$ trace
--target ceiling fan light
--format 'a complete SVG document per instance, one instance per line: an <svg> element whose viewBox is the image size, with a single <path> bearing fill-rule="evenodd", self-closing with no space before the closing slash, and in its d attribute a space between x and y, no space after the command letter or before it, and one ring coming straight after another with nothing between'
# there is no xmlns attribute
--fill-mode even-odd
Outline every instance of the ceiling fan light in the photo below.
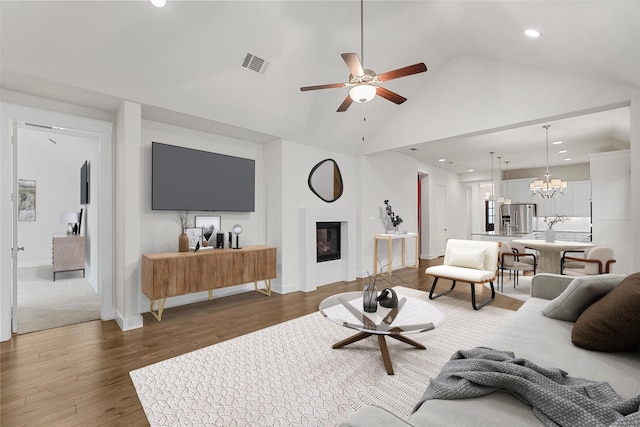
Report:
<svg viewBox="0 0 640 427"><path fill-rule="evenodd" d="M349 94L352 100L357 103L365 103L371 101L375 97L376 93L376 87L369 84L360 84L355 86L350 89Z"/></svg>

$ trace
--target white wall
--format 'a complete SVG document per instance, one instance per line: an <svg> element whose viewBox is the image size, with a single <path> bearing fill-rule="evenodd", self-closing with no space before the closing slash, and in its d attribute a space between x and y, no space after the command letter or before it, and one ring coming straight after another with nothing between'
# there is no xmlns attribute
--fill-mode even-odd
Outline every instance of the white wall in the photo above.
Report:
<svg viewBox="0 0 640 427"><path fill-rule="evenodd" d="M281 165L270 164L269 167L280 167L282 171L281 206L282 252L283 256L282 269L282 277L279 292L289 292L301 289L300 257L305 253L301 250L302 240L300 233L300 208L357 208L358 192L357 159L353 156L333 152L303 145L288 141L281 141ZM328 203L320 199L309 189L308 182L309 174L316 164L328 158L334 159L338 165L342 176L344 189L342 196L334 202Z"/></svg>
<svg viewBox="0 0 640 427"><path fill-rule="evenodd" d="M293 278L285 277L285 274L289 275L293 274L283 268L284 250L283 242L284 238L283 209L283 195L284 191L283 180L283 174L282 167L277 167L283 163L283 144L282 140L277 140L265 145L264 154L264 161L266 166L264 171L266 226L266 244L278 248L277 252L276 279L272 280L271 284L273 292L285 293L282 283L297 283L298 278Z"/></svg>
<svg viewBox="0 0 640 427"><path fill-rule="evenodd" d="M465 239L469 238L470 232L468 224L467 211L467 193L466 186L460 183L458 175L440 168L422 163L418 163L416 167L420 173L429 176L427 193L434 196L436 185L444 185L447 189L447 202L446 210L447 216L446 225L447 231L446 238L452 238ZM422 201L423 205L423 209L428 209L431 213L428 226L430 231L426 241L423 240L422 254L425 258L431 259L444 255L437 252L436 238L434 230L436 229L435 221L437 217L433 214L435 201L432 197L426 198L423 197Z"/></svg>
<svg viewBox="0 0 640 427"><path fill-rule="evenodd" d="M392 153L386 153L361 157L359 162L360 166L359 177L360 186L358 218L360 225L359 229L360 253L360 262L358 266L358 277L364 277L369 273L373 273L374 263L374 234L385 233L391 226L384 201L388 200L394 212L404 220L397 229L412 232L418 231L417 205L418 195L417 191L418 165L416 159L402 154ZM397 240L392 253L392 262L393 268L401 267L401 242ZM415 254L413 250L413 240L407 240L406 263L410 265L415 263ZM379 258L383 266L388 263L386 256L382 255L388 253L384 243L379 243Z"/></svg>

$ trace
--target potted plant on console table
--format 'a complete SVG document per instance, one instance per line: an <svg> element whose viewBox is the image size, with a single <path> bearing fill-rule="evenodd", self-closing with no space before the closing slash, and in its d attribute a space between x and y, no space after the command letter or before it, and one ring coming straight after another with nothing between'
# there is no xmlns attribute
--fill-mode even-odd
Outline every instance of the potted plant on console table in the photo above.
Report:
<svg viewBox="0 0 640 427"><path fill-rule="evenodd" d="M395 214L390 204L389 205L389 200L384 200L384 204L386 205L386 212L390 219L392 226L393 224L394 230L393 230L396 234L398 231L398 225L402 223L404 221L399 216Z"/></svg>

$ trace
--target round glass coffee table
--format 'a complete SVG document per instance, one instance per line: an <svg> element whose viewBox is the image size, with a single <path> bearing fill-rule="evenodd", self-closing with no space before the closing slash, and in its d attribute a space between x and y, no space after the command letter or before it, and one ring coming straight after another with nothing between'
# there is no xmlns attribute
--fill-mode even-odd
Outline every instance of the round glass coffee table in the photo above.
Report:
<svg viewBox="0 0 640 427"><path fill-rule="evenodd" d="M376 312L368 313L363 310L362 292L355 291L343 293L331 296L322 301L319 306L319 312L332 322L360 332L333 345L333 349L338 349L373 335L377 336L385 368L389 376L394 374L390 356L385 337L389 337L411 345L419 349L426 349L423 345L404 336L433 330L444 323L445 315L434 305L426 299L428 295L425 291L425 300L413 297L398 295L398 306L392 309L386 308L379 305Z"/></svg>

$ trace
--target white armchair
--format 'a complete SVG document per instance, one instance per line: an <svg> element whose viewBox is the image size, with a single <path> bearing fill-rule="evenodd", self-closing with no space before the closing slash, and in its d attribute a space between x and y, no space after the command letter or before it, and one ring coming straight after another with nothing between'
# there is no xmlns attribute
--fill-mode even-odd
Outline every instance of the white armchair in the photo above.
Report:
<svg viewBox="0 0 640 427"><path fill-rule="evenodd" d="M426 269L425 273L434 276L433 284L428 297L433 300L452 291L455 287L457 281L469 283L471 287L471 300L473 309L478 310L495 298L495 291L493 283L497 276L499 242L450 239L446 243L445 255L443 265L433 266ZM489 282L492 295L480 304L476 304L475 284L483 284ZM452 280L452 285L450 289L439 294L433 294L437 283L440 278Z"/></svg>

